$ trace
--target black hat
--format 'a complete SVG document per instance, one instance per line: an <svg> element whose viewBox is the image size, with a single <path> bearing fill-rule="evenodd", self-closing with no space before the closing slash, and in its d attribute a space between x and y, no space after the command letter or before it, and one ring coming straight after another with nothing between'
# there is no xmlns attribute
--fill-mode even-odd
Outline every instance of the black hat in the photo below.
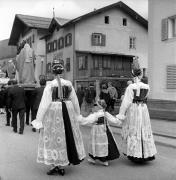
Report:
<svg viewBox="0 0 176 180"><path fill-rule="evenodd" d="M59 59L60 60L54 60L52 64L52 70L54 74L62 74L64 70L64 61Z"/></svg>

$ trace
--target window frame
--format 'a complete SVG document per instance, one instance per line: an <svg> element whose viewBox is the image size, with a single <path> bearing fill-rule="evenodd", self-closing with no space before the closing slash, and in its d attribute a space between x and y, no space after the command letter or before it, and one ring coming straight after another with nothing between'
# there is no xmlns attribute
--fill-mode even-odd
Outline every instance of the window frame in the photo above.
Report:
<svg viewBox="0 0 176 180"><path fill-rule="evenodd" d="M110 20L109 16L104 16L104 23L106 24L110 24Z"/></svg>
<svg viewBox="0 0 176 180"><path fill-rule="evenodd" d="M129 49L136 49L136 37L134 36L130 36L129 39Z"/></svg>
<svg viewBox="0 0 176 180"><path fill-rule="evenodd" d="M58 49L60 49L64 48L64 37L60 37L58 40ZM61 44L61 42L62 42L62 43Z"/></svg>
<svg viewBox="0 0 176 180"><path fill-rule="evenodd" d="M106 44L106 35L101 33L92 33L91 38L92 41L91 42L92 46L105 46Z"/></svg>
<svg viewBox="0 0 176 180"><path fill-rule="evenodd" d="M65 47L71 46L72 44L72 35L73 34L69 33L65 36Z"/></svg>
<svg viewBox="0 0 176 180"><path fill-rule="evenodd" d="M78 70L87 70L88 68L88 56L86 55L79 55L77 56L78 62ZM81 59L80 60L80 58L81 58Z"/></svg>

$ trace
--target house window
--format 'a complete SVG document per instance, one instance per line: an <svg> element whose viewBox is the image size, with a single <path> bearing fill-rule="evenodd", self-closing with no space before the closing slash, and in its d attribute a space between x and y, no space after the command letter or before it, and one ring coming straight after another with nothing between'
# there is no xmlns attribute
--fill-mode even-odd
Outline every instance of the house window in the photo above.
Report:
<svg viewBox="0 0 176 180"><path fill-rule="evenodd" d="M105 46L105 44L106 36L104 34L98 33L93 33L92 36L92 46Z"/></svg>
<svg viewBox="0 0 176 180"><path fill-rule="evenodd" d="M46 49L47 47L47 53L50 53L52 51L52 47L51 43L48 43Z"/></svg>
<svg viewBox="0 0 176 180"><path fill-rule="evenodd" d="M87 70L88 67L86 66L88 66L87 57L86 55L81 55L77 57L78 59L78 69L81 70Z"/></svg>
<svg viewBox="0 0 176 180"><path fill-rule="evenodd" d="M123 18L123 26L127 26L127 19L125 18Z"/></svg>
<svg viewBox="0 0 176 180"><path fill-rule="evenodd" d="M66 35L65 38L65 47L72 45L72 34L70 33Z"/></svg>
<svg viewBox="0 0 176 180"><path fill-rule="evenodd" d="M167 89L176 89L176 65L168 65L167 68L167 80L166 85L167 83Z"/></svg>
<svg viewBox="0 0 176 180"><path fill-rule="evenodd" d="M66 61L66 71L69 72L70 70L70 58L67 58Z"/></svg>
<svg viewBox="0 0 176 180"><path fill-rule="evenodd" d="M109 16L105 16L104 19L105 24L109 24Z"/></svg>
<svg viewBox="0 0 176 180"><path fill-rule="evenodd" d="M168 18L162 19L161 26L161 40L163 41L171 38L175 38L176 36L176 16L173 16Z"/></svg>
<svg viewBox="0 0 176 180"><path fill-rule="evenodd" d="M57 40L54 40L53 45L53 50L56 51L57 49Z"/></svg>
<svg viewBox="0 0 176 180"><path fill-rule="evenodd" d="M60 49L64 48L64 38L62 37L61 36L58 40L58 49Z"/></svg>
<svg viewBox="0 0 176 180"><path fill-rule="evenodd" d="M136 37L129 37L129 48L132 49L136 49Z"/></svg>

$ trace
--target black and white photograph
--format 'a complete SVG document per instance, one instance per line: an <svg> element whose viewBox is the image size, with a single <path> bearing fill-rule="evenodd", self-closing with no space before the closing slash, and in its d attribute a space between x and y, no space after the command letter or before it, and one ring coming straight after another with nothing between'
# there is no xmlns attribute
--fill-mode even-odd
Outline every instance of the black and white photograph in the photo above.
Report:
<svg viewBox="0 0 176 180"><path fill-rule="evenodd" d="M176 0L59 0L0 0L0 138L0 180L54 180L58 179L71 180L176 180Z"/></svg>

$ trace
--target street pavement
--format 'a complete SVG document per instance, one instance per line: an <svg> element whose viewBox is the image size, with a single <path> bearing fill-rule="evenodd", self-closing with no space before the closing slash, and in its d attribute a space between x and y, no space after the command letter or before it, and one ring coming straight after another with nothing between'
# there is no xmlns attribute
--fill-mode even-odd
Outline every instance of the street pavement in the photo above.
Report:
<svg viewBox="0 0 176 180"><path fill-rule="evenodd" d="M25 126L24 134L22 135L13 132L11 127L5 126L5 119L0 115L0 174L1 180L54 180L58 179L69 180L176 180L176 150L175 148L157 144L157 149L158 153L156 156L156 160L146 164L142 165L138 165L134 164L129 161L122 154L119 159L112 161L108 167L105 167L101 165L92 165L88 163L86 159L78 166L72 166L66 167L66 172L65 176L61 176L57 175L51 176L46 175L46 173L49 169L49 167L45 165L36 163L37 148L38 142L39 132L32 132L32 126ZM84 125L81 129L83 136L86 151L87 150L89 138L90 131L90 127ZM119 133L114 133L120 151L121 139Z"/></svg>

